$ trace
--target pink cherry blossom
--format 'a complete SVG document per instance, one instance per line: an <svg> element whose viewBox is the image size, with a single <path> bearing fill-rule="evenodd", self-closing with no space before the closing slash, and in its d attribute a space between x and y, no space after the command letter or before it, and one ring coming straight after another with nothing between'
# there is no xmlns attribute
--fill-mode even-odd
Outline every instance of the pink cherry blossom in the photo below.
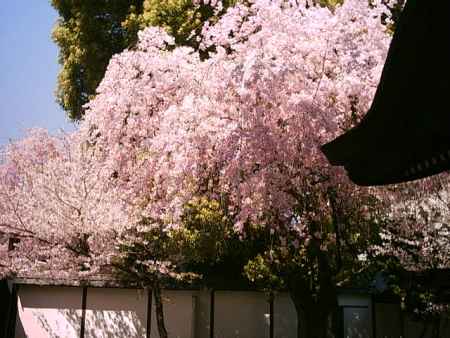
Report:
<svg viewBox="0 0 450 338"><path fill-rule="evenodd" d="M214 198L226 194L235 213L235 228L239 231L246 222L260 222L277 227L263 215L274 214L286 225L294 215L295 192L303 190L313 180L331 176L338 182L345 178L327 165L317 146L341 132L347 125L352 113L358 116L368 109L378 81L390 38L380 19L386 8L376 2L370 8L364 1L348 0L333 13L329 9L290 2L260 0L249 7L241 5L234 7L215 25L206 25L203 31L205 48L214 44L216 50L203 62L194 50L184 47L169 50L165 47L173 42L158 28L149 28L140 33L140 41L135 49L123 52L112 59L96 96L87 106L86 118L80 129L81 137L94 144L104 172L116 177L114 183L135 217L149 217L173 224L178 222L184 204L200 193Z"/></svg>

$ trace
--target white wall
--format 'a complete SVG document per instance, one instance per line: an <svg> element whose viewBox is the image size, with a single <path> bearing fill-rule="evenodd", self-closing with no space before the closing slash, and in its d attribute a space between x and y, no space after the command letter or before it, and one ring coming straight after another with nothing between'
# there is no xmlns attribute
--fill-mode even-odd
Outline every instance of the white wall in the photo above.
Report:
<svg viewBox="0 0 450 338"><path fill-rule="evenodd" d="M372 324L372 306L371 297L366 295L356 295L344 294L338 296L338 304L342 307L344 322L343 324L344 328L344 338L372 338L373 333Z"/></svg>
<svg viewBox="0 0 450 338"><path fill-rule="evenodd" d="M81 325L82 312L81 308L82 294L82 287L67 287L20 285L18 292L18 310L15 338L79 337ZM85 331L85 338L146 337L148 293L142 290L113 288L93 288L89 287L87 293ZM259 292L215 291L214 326L214 338L268 338L270 329L269 324L269 303L266 294ZM210 330L210 292L205 290L199 291L172 291L164 290L163 294L165 321L170 338L209 338ZM344 338L372 338L372 305L370 296L358 295L341 295L337 301L344 311ZM296 338L297 322L295 307L287 293L277 293L274 299L274 328L275 338ZM400 338L402 331L402 318L398 305L375 303L375 312L376 338ZM416 323L405 317L403 332L407 338L418 338L423 328L423 323ZM152 301L151 328L151 338L158 338L154 301ZM444 318L441 322L441 337L450 337L450 320ZM426 337L431 337L430 329Z"/></svg>
<svg viewBox="0 0 450 338"><path fill-rule="evenodd" d="M376 334L377 338L396 338L400 337L411 338L421 338L425 323L422 321L415 321L413 320L405 314L402 315L399 304L395 304L375 303L376 321ZM444 316L441 320L440 325L440 337L450 337L450 320ZM431 323L428 323L429 326L425 332L424 338L432 338L432 327Z"/></svg>
<svg viewBox="0 0 450 338"><path fill-rule="evenodd" d="M148 299L147 292L141 289L100 288L87 288L87 294L86 307L85 338L107 338L124 337L131 338L146 337L147 313L147 303Z"/></svg>
<svg viewBox="0 0 450 338"><path fill-rule="evenodd" d="M215 291L215 305L214 328L215 338L262 338L269 337L269 304L264 293L258 292Z"/></svg>
<svg viewBox="0 0 450 338"><path fill-rule="evenodd" d="M82 292L81 288L61 287L49 287L21 285L18 291L18 308L15 338L23 338L27 337L31 338L64 337L68 338L79 337L81 322L81 306Z"/></svg>
<svg viewBox="0 0 450 338"><path fill-rule="evenodd" d="M274 334L275 338L297 338L297 316L296 312L295 307L288 293L278 293L274 298Z"/></svg>
<svg viewBox="0 0 450 338"><path fill-rule="evenodd" d="M210 322L211 304L211 300L210 291L206 290L202 290L194 293L194 303L195 313L194 317L195 327L195 333L194 338L210 338Z"/></svg>
<svg viewBox="0 0 450 338"><path fill-rule="evenodd" d="M193 309L194 307L193 296L195 296L195 291L170 291L164 290L162 294L164 310L165 322L169 338L196 338L194 331L194 313ZM152 305L151 328L151 338L159 338L155 313L155 304L153 298Z"/></svg>

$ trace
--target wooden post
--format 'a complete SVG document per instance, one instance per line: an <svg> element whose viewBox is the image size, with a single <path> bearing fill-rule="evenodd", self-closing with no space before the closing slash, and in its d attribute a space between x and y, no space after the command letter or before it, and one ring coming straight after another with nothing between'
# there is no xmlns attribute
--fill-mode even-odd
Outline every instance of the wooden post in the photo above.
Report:
<svg viewBox="0 0 450 338"><path fill-rule="evenodd" d="M215 290L211 290L210 303L210 338L214 338L214 319L215 311L214 313L215 301Z"/></svg>
<svg viewBox="0 0 450 338"><path fill-rule="evenodd" d="M6 333L5 337L15 337L15 332L17 317L17 309L18 293L19 285L13 283L11 292L9 308L8 314L7 316Z"/></svg>
<svg viewBox="0 0 450 338"><path fill-rule="evenodd" d="M87 292L87 286L83 286L82 299L82 314L80 332L80 338L84 338L85 334L85 328L86 310Z"/></svg>
<svg viewBox="0 0 450 338"><path fill-rule="evenodd" d="M147 305L147 314L146 333L146 338L150 338L151 334L151 323L152 305L152 289L147 289L147 294L148 298Z"/></svg>

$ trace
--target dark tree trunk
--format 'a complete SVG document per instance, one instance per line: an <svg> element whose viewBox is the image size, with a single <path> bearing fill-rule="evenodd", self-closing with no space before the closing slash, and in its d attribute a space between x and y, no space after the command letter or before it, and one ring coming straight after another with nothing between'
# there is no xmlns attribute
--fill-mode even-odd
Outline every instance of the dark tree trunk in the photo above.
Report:
<svg viewBox="0 0 450 338"><path fill-rule="evenodd" d="M163 304L161 294L161 288L158 282L153 283L153 291L155 303L155 310L157 325L159 336L161 338L168 338L167 329L166 331L164 319Z"/></svg>
<svg viewBox="0 0 450 338"><path fill-rule="evenodd" d="M304 274L298 274L292 275L288 282L288 287L290 296L296 308L298 324L298 330L297 334L298 338L327 338L329 322L328 320L338 308L337 297L337 290L333 278L331 269L328 260L324 253L318 253L318 263L319 269L318 274L319 278L318 285L312 285L311 281L305 278Z"/></svg>
<svg viewBox="0 0 450 338"><path fill-rule="evenodd" d="M313 238L310 243L308 249L308 253L311 267L309 271L300 271L303 269L293 269L286 273L286 282L289 293L296 309L298 323L297 338L327 338L329 325L328 319L336 312L338 308L336 283L335 279L336 271L340 270L341 260L340 254L338 251L337 264L333 263L332 259L327 252L324 252L321 248L322 243L319 239ZM309 224L309 230L312 234L320 228L314 223ZM339 224L337 214L333 214L335 224ZM334 205L334 199L331 193L330 198L331 204ZM333 268L333 264L338 266Z"/></svg>

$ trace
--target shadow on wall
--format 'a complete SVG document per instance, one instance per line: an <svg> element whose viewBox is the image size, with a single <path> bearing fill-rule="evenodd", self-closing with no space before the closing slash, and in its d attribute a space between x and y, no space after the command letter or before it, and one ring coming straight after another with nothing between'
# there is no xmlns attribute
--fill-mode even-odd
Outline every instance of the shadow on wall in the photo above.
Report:
<svg viewBox="0 0 450 338"><path fill-rule="evenodd" d="M133 338L136 337L146 337L147 313L147 293L142 290L128 289L98 288L88 288L86 308L85 335L86 338L104 338L127 337Z"/></svg>
<svg viewBox="0 0 450 338"><path fill-rule="evenodd" d="M68 287L54 287L24 286L19 289L18 304L18 316L16 326L16 338L73 337L80 337L82 317L82 288ZM146 337L146 295L138 290L95 288L89 288L85 314L85 337L102 338L111 337Z"/></svg>
<svg viewBox="0 0 450 338"><path fill-rule="evenodd" d="M353 338L361 338L372 337L371 329L370 324L370 316L371 314L368 308L363 307L359 308L345 307L343 309L344 337Z"/></svg>
<svg viewBox="0 0 450 338"><path fill-rule="evenodd" d="M118 311L92 310L90 316L86 318L86 326L85 337L105 338L128 337L145 337L146 332L145 325L135 312L131 311Z"/></svg>
<svg viewBox="0 0 450 338"><path fill-rule="evenodd" d="M31 312L32 316L26 315L20 318L25 323L26 331L21 321L17 321L16 332L16 337L30 337L34 338L47 337L55 338L66 337L79 337L81 317L76 310L41 309L33 309L27 308L28 312ZM145 329L137 315L132 311L116 311L92 310L89 318L86 318L86 326L85 337L105 338L128 337L145 337Z"/></svg>
<svg viewBox="0 0 450 338"><path fill-rule="evenodd" d="M82 313L81 306L81 298L82 294L81 289L66 287L53 287L28 286L19 288L17 308L18 312L15 338L30 337L31 338L52 337L79 337Z"/></svg>

